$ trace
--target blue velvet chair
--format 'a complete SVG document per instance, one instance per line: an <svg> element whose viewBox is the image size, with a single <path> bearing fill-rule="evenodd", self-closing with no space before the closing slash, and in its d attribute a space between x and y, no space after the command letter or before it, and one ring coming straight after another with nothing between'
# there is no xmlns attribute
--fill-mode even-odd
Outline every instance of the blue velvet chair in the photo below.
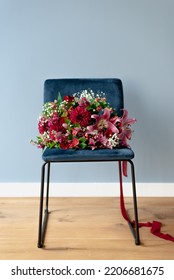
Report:
<svg viewBox="0 0 174 280"><path fill-rule="evenodd" d="M135 240L135 244L138 245L140 244L138 223L138 215L137 206L136 191L135 178L134 165L132 161L134 157L134 152L129 148L106 149L84 150L76 150L50 149L46 148L43 152L42 157L44 162L42 166L41 177L40 207L39 212L39 224L38 243L38 247L41 248L44 246L44 240L46 231L47 223L49 212L48 208L49 196L49 192L50 170L51 164L58 162L99 162L111 161L118 162L119 170L120 180L122 180L122 169L121 162L126 161L130 163L131 169L132 183L133 197L134 213L135 223L134 227L130 222L129 224ZM111 106L115 108L119 116L121 116L123 107L124 107L122 83L120 79L114 79L54 79L46 80L44 86L44 103L47 102L54 101L57 97L58 92L60 92L62 97L66 95L70 95L76 92L86 89L91 89L95 92L99 90L105 92L107 99ZM46 189L45 210L43 209L44 199L44 188L45 184L46 184ZM45 170L47 166L47 174L46 183L45 183Z"/></svg>

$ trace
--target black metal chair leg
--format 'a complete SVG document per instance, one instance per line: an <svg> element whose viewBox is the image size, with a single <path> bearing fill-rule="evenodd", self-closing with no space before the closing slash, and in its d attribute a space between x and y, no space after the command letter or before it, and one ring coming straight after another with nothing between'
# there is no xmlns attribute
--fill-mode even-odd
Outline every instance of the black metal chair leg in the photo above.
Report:
<svg viewBox="0 0 174 280"><path fill-rule="evenodd" d="M41 184L40 197L40 201L39 216L39 225L38 240L38 248L42 248L42 223L43 207L44 191L44 187L45 171L45 167L46 163L44 163L42 167L41 174Z"/></svg>
<svg viewBox="0 0 174 280"><path fill-rule="evenodd" d="M47 223L48 219L48 213L49 215L48 208L49 191L49 187L50 171L50 163L45 163L42 165L41 178L41 183L40 200L39 218L39 224L38 241L38 248L42 248L44 244L44 240L45 236ZM44 194L44 190L45 172L45 168L46 164L48 164L47 177L47 185L46 202L46 207L44 213L44 220L43 217L43 210Z"/></svg>
<svg viewBox="0 0 174 280"><path fill-rule="evenodd" d="M139 229L138 222L138 213L137 202L136 189L135 176L134 163L130 160L127 161L130 163L131 167L131 171L132 183L133 199L134 209L135 225L135 234L136 232L135 239L135 243L136 245L140 245Z"/></svg>
<svg viewBox="0 0 174 280"><path fill-rule="evenodd" d="M49 213L48 209L49 195L49 190L50 176L50 168L51 164L52 163L48 162L47 177L47 185L46 200L46 208L48 213Z"/></svg>
<svg viewBox="0 0 174 280"><path fill-rule="evenodd" d="M134 209L135 225L135 229L133 226L128 220L128 223L128 224L135 240L135 244L138 245L140 244L139 230L138 223L138 213L137 206L136 189L135 176L134 165L132 161L130 160L127 161L130 163L131 167L132 186L133 194L133 201ZM119 168L120 184L122 184L122 174L121 161L119 161ZM127 221L129 218L129 217L128 213L126 213L126 217Z"/></svg>

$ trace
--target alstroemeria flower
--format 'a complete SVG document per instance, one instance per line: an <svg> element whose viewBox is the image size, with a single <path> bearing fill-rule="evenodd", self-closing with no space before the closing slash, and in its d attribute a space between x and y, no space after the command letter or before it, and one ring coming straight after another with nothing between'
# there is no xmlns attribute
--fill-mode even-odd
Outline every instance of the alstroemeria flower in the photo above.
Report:
<svg viewBox="0 0 174 280"><path fill-rule="evenodd" d="M96 123L93 125L87 127L87 128L89 131L90 132L97 131L101 131L108 130L112 132L113 133L117 133L119 132L115 125L116 121L117 121L117 117L111 118L110 117L110 113L111 113L109 109L107 108L105 108L103 114L101 115L94 114L90 117L96 120Z"/></svg>
<svg viewBox="0 0 174 280"><path fill-rule="evenodd" d="M59 139L60 147L61 148L66 150L72 148L76 148L74 147L78 146L79 142L80 141L76 138L71 139L73 140L68 140L68 138L64 136Z"/></svg>
<svg viewBox="0 0 174 280"><path fill-rule="evenodd" d="M119 132L118 136L121 141L122 146L128 146L127 141L128 140L130 140L132 135L132 131L130 126L136 122L136 119L135 118L129 119L128 116L128 112L127 110L123 110L123 114L122 118L119 119L120 125L119 123L120 128L120 132Z"/></svg>

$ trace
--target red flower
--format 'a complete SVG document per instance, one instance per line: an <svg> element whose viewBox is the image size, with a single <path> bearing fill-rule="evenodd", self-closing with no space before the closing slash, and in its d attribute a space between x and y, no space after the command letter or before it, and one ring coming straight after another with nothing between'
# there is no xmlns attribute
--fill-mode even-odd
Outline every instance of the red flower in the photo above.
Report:
<svg viewBox="0 0 174 280"><path fill-rule="evenodd" d="M50 131L55 130L53 131L58 131L56 132L60 131L64 132L65 130L66 129L62 126L65 122L64 117L53 117L49 120L48 124L50 128Z"/></svg>
<svg viewBox="0 0 174 280"><path fill-rule="evenodd" d="M72 138L74 139L70 140L69 144L69 148L73 148L77 146L79 144L79 140L76 138Z"/></svg>
<svg viewBox="0 0 174 280"><path fill-rule="evenodd" d="M91 113L84 107L79 106L77 107L71 111L70 115L70 119L72 123L78 123L83 127L85 127L90 124L89 123L91 119Z"/></svg>
<svg viewBox="0 0 174 280"><path fill-rule="evenodd" d="M56 134L55 130L50 130L49 132L49 136L52 141L55 141L56 139Z"/></svg>
<svg viewBox="0 0 174 280"><path fill-rule="evenodd" d="M62 149L66 149L65 150L69 149L69 143L65 141L62 141L60 144L60 148Z"/></svg>
<svg viewBox="0 0 174 280"><path fill-rule="evenodd" d="M40 134L42 134L48 129L48 125L47 121L45 117L41 117L43 118L40 118L38 125L38 129Z"/></svg>
<svg viewBox="0 0 174 280"><path fill-rule="evenodd" d="M66 95L68 96L65 96L63 100L69 102L73 102L74 101L74 97L72 96Z"/></svg>
<svg viewBox="0 0 174 280"><path fill-rule="evenodd" d="M67 150L68 149L76 147L79 143L79 140L76 138L71 139L73 140L67 140L67 137L62 137L60 140L60 148Z"/></svg>

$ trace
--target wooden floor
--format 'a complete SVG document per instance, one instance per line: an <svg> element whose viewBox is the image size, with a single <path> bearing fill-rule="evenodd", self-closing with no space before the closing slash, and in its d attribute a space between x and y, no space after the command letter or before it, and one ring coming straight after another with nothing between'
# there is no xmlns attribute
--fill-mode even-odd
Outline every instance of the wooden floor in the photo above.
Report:
<svg viewBox="0 0 174 280"><path fill-rule="evenodd" d="M37 249L37 242L38 216L39 198L0 198L0 259L9 260L7 259L16 260L48 259L63 260L86 260L122 260L126 259L135 260L141 260L145 259L150 260L174 260L174 243L172 242L163 240L152 235L149 228L140 228L141 246L134 245L133 237L127 224L120 214L119 203L119 198L50 198L50 212L44 249ZM174 198L138 198L139 212L139 219L141 222L157 220L163 223L162 231L167 232L174 236ZM132 199L126 197L126 205L130 215L132 216Z"/></svg>

